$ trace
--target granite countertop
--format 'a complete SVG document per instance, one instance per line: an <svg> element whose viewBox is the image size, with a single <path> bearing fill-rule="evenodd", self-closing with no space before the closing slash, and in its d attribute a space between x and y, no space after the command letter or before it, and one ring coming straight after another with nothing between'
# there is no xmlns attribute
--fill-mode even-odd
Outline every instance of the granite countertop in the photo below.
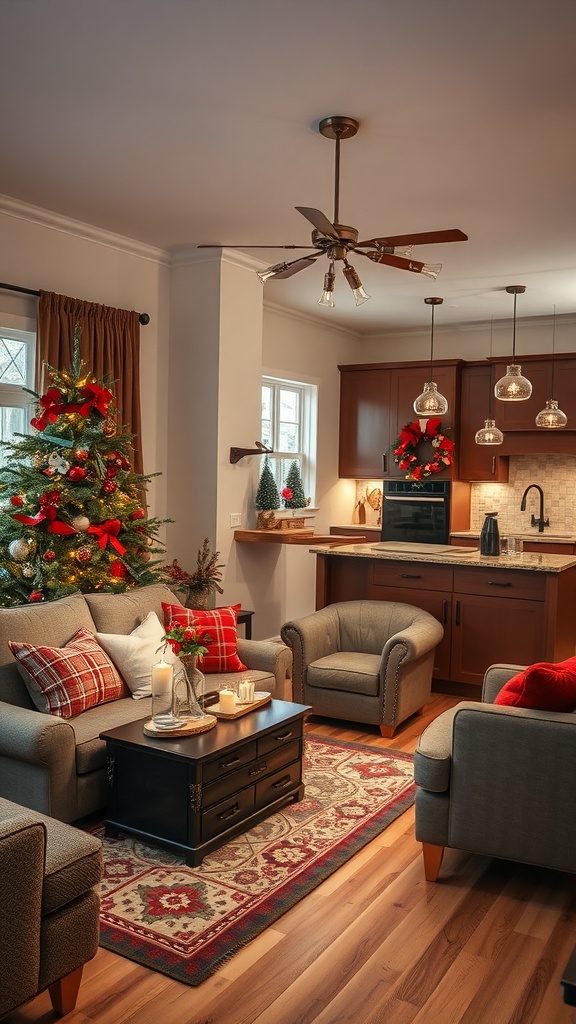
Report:
<svg viewBox="0 0 576 1024"><path fill-rule="evenodd" d="M541 533L536 530L524 533L513 530L500 530L501 536L505 537L510 534L521 538L522 540L536 543L565 544L572 544L576 543L576 535L562 534L556 534L551 530L546 529ZM451 532L450 537L454 539L463 538L473 539L479 542L480 534L479 530Z"/></svg>
<svg viewBox="0 0 576 1024"><path fill-rule="evenodd" d="M376 559L445 564L507 570L526 570L559 573L576 565L576 555L567 555L525 552L518 556L511 557L504 555L496 557L481 556L479 551L471 548L466 552L461 549L452 553L417 553L408 551L396 552L389 550L384 551L376 549L373 543L343 545L332 548L328 545L309 548L310 552L332 557L364 557Z"/></svg>

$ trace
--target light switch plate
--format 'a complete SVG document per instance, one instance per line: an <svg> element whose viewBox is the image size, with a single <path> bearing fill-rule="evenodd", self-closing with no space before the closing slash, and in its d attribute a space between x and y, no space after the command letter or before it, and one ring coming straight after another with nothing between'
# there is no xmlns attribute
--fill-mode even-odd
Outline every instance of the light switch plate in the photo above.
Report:
<svg viewBox="0 0 576 1024"><path fill-rule="evenodd" d="M230 514L230 528L237 528L241 527L241 513Z"/></svg>

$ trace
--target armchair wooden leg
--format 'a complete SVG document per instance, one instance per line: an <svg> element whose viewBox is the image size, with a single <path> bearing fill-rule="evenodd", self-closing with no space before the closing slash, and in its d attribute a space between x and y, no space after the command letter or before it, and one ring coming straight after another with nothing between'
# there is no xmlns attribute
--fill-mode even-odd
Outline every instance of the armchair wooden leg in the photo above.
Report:
<svg viewBox="0 0 576 1024"><path fill-rule="evenodd" d="M49 987L50 998L54 1009L61 1016L71 1012L75 1008L83 971L83 965L78 968Z"/></svg>
<svg viewBox="0 0 576 1024"><path fill-rule="evenodd" d="M395 726L380 725L381 736L387 738L391 738L393 737L397 727Z"/></svg>
<svg viewBox="0 0 576 1024"><path fill-rule="evenodd" d="M439 871L442 863L445 847L427 843L422 843L422 848L424 864L425 877L427 881L437 881Z"/></svg>

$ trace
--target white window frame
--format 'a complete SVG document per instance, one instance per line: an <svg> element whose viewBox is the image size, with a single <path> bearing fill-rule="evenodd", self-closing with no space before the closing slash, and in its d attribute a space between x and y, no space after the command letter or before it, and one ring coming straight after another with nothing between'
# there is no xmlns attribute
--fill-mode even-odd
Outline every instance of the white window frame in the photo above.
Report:
<svg viewBox="0 0 576 1024"><path fill-rule="evenodd" d="M34 332L0 326L0 337L24 342L26 346L26 385L21 385L5 383L0 381L0 410L6 408L20 408L28 410L29 414L22 426L21 434L30 433L30 420L33 415L36 404L36 398L25 389L33 390L34 386L36 346L36 336Z"/></svg>
<svg viewBox="0 0 576 1024"><path fill-rule="evenodd" d="M314 384L266 374L262 378L262 385L273 387L275 394L282 388L298 391L300 397L299 438L298 452L285 452L278 449L275 444L278 433L278 402L274 399L272 413L272 446L274 450L269 456L270 465L280 492L286 481L280 479L280 473L277 463L296 460L300 463L304 494L311 499L311 505L315 506L316 467L317 461L317 425L318 387Z"/></svg>

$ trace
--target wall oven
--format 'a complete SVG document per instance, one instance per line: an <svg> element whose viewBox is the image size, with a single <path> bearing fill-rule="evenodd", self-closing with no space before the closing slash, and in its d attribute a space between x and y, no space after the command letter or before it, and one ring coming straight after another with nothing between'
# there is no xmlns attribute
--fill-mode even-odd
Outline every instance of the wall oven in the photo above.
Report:
<svg viewBox="0 0 576 1024"><path fill-rule="evenodd" d="M450 483L446 481L431 480L426 482L387 480L383 482L382 541L395 541L437 544L447 544L449 540L450 506Z"/></svg>

